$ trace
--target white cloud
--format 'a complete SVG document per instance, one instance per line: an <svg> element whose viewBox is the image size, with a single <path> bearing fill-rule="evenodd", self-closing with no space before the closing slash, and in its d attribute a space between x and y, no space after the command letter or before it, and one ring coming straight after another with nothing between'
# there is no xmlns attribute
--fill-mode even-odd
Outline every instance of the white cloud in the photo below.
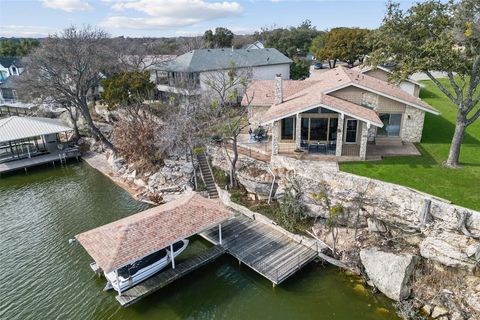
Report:
<svg viewBox="0 0 480 320"><path fill-rule="evenodd" d="M47 27L35 26L13 25L2 25L0 28L0 36L5 37L45 37L55 32L54 28Z"/></svg>
<svg viewBox="0 0 480 320"><path fill-rule="evenodd" d="M79 11L85 11L92 10L93 8L88 2L81 0L41 0L44 6L48 8L57 9L63 10L68 12Z"/></svg>
<svg viewBox="0 0 480 320"><path fill-rule="evenodd" d="M207 2L203 0L135 0L133 1L123 1L117 2L112 5L112 10L121 11L133 10L148 15L145 17L113 16L108 18L101 23L104 27L145 29L191 26L200 22L213 20L242 14L243 9L238 2Z"/></svg>

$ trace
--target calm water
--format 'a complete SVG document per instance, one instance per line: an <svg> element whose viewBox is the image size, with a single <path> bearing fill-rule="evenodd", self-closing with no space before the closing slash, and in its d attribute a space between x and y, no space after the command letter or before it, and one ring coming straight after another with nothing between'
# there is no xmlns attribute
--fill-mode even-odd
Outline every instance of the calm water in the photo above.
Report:
<svg viewBox="0 0 480 320"><path fill-rule="evenodd" d="M382 296L364 291L355 278L349 277L333 268L324 268L314 263L274 290L269 282L244 266L239 267L236 261L226 255L212 264L176 282L127 309L120 308L111 292L103 293L104 280L95 277L88 264L92 261L80 245L68 245L68 239L81 232L145 209L147 205L135 201L125 192L86 164L72 164L65 168L44 168L35 170L26 175L21 173L0 178L0 269L2 273L0 289L0 319L231 319L396 319L390 301ZM195 238L185 255L192 255L208 246L206 242Z"/></svg>

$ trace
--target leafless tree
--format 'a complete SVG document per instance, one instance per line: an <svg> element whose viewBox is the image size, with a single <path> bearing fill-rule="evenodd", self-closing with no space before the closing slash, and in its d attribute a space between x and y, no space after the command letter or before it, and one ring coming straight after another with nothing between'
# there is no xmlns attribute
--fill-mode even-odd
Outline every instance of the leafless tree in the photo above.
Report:
<svg viewBox="0 0 480 320"><path fill-rule="evenodd" d="M87 26L80 28L72 26L43 40L40 47L27 57L25 71L19 79L19 90L29 96L58 103L58 104L71 106L83 116L92 134L108 148L115 151L114 146L104 134L95 125L89 109L88 98L92 91L99 86L101 79L110 72L114 71L118 64L115 60L115 56L108 44L108 35L102 30Z"/></svg>
<svg viewBox="0 0 480 320"><path fill-rule="evenodd" d="M177 40L178 50L180 54L182 54L193 50L206 48L207 46L206 42L205 41L202 36L194 36L192 37L184 37L180 38Z"/></svg>
<svg viewBox="0 0 480 320"><path fill-rule="evenodd" d="M223 141L222 144L230 164L230 187L237 187L236 168L239 153L238 150L238 138L243 129L249 125L248 120L248 107L252 100L254 92L249 96L247 89L251 80L252 70L247 68L236 68L234 64L227 70L207 73L205 82L208 87L206 102L207 111L210 116L211 122L210 130ZM239 97L244 96L243 104L239 104ZM232 149L233 157L229 154L228 149Z"/></svg>

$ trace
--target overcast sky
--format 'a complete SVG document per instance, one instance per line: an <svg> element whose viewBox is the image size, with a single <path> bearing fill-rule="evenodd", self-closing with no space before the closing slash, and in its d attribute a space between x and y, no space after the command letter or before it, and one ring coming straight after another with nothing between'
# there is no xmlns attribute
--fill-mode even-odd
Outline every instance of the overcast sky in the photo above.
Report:
<svg viewBox="0 0 480 320"><path fill-rule="evenodd" d="M261 0L246 0L242 1L216 0L0 0L0 36L11 37L43 37L60 30L70 25L90 24L102 27L115 37L121 35L134 37L151 36L173 36L202 34L207 29L223 26L238 34L250 33L263 27L280 26L294 26L309 18L318 29L323 30L339 26L375 28L380 24L384 15L386 0L354 1L339 0L333 1L319 0L315 1ZM403 8L411 6L413 1L401 0Z"/></svg>

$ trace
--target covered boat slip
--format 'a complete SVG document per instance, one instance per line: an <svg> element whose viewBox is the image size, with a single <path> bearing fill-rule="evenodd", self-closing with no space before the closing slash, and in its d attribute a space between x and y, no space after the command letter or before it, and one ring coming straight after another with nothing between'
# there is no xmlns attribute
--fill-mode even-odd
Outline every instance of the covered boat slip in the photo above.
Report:
<svg viewBox="0 0 480 320"><path fill-rule="evenodd" d="M80 155L78 148L69 146L68 142L69 138L69 134L72 130L70 127L63 125L60 121L53 119L30 117L21 117L13 116L8 118L0 119L0 173L31 167L36 165L58 161L63 162L68 158L77 157Z"/></svg>
<svg viewBox="0 0 480 320"><path fill-rule="evenodd" d="M306 245L295 241L274 227L242 215L236 215L216 199L206 199L195 192L170 202L80 234L75 237L95 261L95 269L101 269L105 274L123 267L171 245L180 240L199 234L215 245L195 256L189 258L176 265L173 258L171 268L162 271L133 287L119 293L116 298L119 303L125 307L134 303L195 270L213 261L224 253L230 254L269 280L275 285L282 282L311 261L318 257L318 247Z"/></svg>
<svg viewBox="0 0 480 320"><path fill-rule="evenodd" d="M76 238L94 260L97 267L106 273L120 269L167 247L173 253L173 244L203 231L218 227L221 235L221 223L234 217L233 213L224 207L219 201L205 198L196 193L192 193L167 203L127 217L111 223L77 235ZM120 291L117 299L122 306L126 306L157 290L218 257L224 251L217 248L208 251L185 261L176 266L174 256L171 256L171 264L172 268L158 274L140 284L125 291Z"/></svg>

